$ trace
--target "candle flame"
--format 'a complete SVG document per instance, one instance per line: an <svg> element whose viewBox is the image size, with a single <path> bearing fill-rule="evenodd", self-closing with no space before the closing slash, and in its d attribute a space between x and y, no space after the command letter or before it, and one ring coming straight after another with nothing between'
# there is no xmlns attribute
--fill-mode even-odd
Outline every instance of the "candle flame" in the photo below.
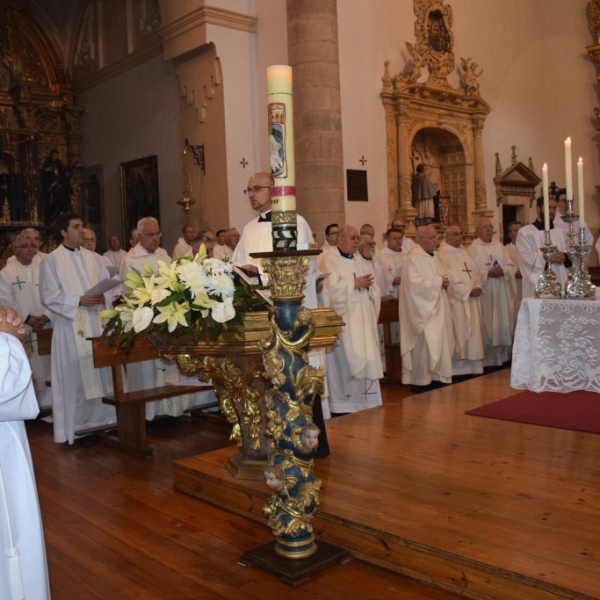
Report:
<svg viewBox="0 0 600 600"><path fill-rule="evenodd" d="M569 136L565 141L569 143L571 143L571 139Z"/></svg>
<svg viewBox="0 0 600 600"><path fill-rule="evenodd" d="M584 158L580 157L578 162L583 163L583 159Z"/></svg>

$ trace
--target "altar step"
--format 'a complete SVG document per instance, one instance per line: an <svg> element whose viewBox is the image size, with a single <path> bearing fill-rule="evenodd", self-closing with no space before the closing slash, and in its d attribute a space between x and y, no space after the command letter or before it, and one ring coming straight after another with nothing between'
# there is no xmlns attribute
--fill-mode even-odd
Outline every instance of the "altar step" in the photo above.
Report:
<svg viewBox="0 0 600 600"><path fill-rule="evenodd" d="M587 456L600 455L600 437L580 434L463 415L466 410L511 394L508 370L403 400L399 405L382 407L328 421L328 434L333 455L316 461L315 476L324 482L314 528L317 539L346 548L357 558L467 598L503 600L554 600L558 597L579 600L600 599L600 571L597 558L600 554L600 528L581 524L597 522L598 503L581 490L583 509L573 505L571 485L562 500L559 496L564 481L577 481L576 487L595 489L594 468L568 473L577 462L556 460L556 447L568 452L584 445ZM271 493L262 482L235 479L223 467L237 448L226 448L174 462L175 489L226 510L266 524L262 509Z"/></svg>

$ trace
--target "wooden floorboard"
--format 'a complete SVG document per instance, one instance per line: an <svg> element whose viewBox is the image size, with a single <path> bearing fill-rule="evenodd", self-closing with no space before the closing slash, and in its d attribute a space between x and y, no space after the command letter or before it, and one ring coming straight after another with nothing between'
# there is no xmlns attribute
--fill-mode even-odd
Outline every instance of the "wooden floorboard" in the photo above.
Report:
<svg viewBox="0 0 600 600"><path fill-rule="evenodd" d="M321 539L347 547L361 557L411 575L425 575L474 598L600 598L600 436L465 415L465 411L516 393L510 387L508 369L440 390L397 400L394 388L385 388L384 406L328 421L328 434L332 452L328 459L316 461L315 475L323 481L316 527ZM261 505L266 494L260 484L234 481L221 468L231 451L227 449L176 462L176 485L209 501L211 495L234 510L261 522ZM206 477L197 481L194 476L195 469Z"/></svg>
<svg viewBox="0 0 600 600"><path fill-rule="evenodd" d="M343 566L336 565L316 575L301 587L293 589L260 570L243 567L236 562L243 553L272 540L271 532L265 525L230 513L177 492L173 488L173 461L229 446L229 427L182 418L157 422L148 428L148 441L155 451L153 460L138 459L96 441L77 442L73 447L53 443L51 426L41 421L28 422L28 429L44 525L53 600L153 600L223 598L241 599L286 597L293 598L357 599L361 598L451 600L456 596L356 559Z"/></svg>

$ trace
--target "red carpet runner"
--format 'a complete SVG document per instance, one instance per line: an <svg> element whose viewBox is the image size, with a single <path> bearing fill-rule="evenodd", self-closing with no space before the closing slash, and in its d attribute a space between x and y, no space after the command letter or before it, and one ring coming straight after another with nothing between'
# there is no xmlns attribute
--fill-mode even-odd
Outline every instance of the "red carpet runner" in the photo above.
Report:
<svg viewBox="0 0 600 600"><path fill-rule="evenodd" d="M538 393L527 391L504 399L466 412L464 414L517 422L565 429L584 432L600 433L600 394L584 391L578 391L567 393L546 392Z"/></svg>

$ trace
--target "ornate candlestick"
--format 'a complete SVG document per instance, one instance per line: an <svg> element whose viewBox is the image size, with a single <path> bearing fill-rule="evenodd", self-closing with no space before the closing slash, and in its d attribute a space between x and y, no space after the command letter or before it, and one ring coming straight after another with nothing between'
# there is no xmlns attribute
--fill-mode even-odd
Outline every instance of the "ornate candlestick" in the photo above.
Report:
<svg viewBox="0 0 600 600"><path fill-rule="evenodd" d="M549 295L557 298L561 298L561 288L560 284L557 280L556 274L553 270L551 265L552 258L557 247L551 244L550 231L546 229L545 234L545 244L540 249L544 257L546 263L546 267L534 289L536 298Z"/></svg>
<svg viewBox="0 0 600 600"><path fill-rule="evenodd" d="M579 236L577 236L574 230L573 223L579 221L579 215L574 214L573 209L573 200L567 200L567 213L562 219L569 224L569 229L566 235L569 240L569 248L567 253L573 265L569 270L567 282L565 286L565 298L577 299L578 298L584 298L588 299L595 298L595 287L591 282L589 273L585 263L591 250L591 246L585 244L585 229L580 227Z"/></svg>

